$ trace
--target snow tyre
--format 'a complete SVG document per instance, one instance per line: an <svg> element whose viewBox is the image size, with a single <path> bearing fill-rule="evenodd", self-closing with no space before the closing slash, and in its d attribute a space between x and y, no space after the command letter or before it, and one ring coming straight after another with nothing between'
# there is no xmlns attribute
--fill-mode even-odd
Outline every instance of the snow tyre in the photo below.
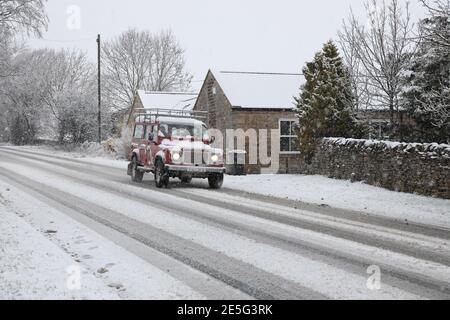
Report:
<svg viewBox="0 0 450 320"><path fill-rule="evenodd" d="M213 174L208 177L208 179L209 185L211 189L221 189L224 179L224 174Z"/></svg>
<svg viewBox="0 0 450 320"><path fill-rule="evenodd" d="M161 160L157 160L155 167L155 179L154 177L156 187L159 188L167 187L168 185L169 179L165 171L165 167L163 162Z"/></svg>
<svg viewBox="0 0 450 320"><path fill-rule="evenodd" d="M141 183L143 181L144 173L143 171L138 170L138 165L137 158L135 155L132 160L132 164L131 177L132 181L135 182Z"/></svg>

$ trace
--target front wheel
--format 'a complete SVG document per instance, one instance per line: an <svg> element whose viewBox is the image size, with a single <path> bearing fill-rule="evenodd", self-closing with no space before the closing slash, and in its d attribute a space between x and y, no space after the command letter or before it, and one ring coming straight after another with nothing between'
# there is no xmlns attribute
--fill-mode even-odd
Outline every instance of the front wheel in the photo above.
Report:
<svg viewBox="0 0 450 320"><path fill-rule="evenodd" d="M211 174L208 178L209 185L211 189L219 189L222 187L224 179L224 174Z"/></svg>
<svg viewBox="0 0 450 320"><path fill-rule="evenodd" d="M134 156L132 160L131 177L132 181L135 182L139 182L139 183L143 181L144 173L143 171L138 170L138 167L137 158Z"/></svg>
<svg viewBox="0 0 450 320"><path fill-rule="evenodd" d="M160 160L158 160L155 166L155 183L157 188L161 188L166 187L168 186L169 178L166 174L165 169L164 163Z"/></svg>
<svg viewBox="0 0 450 320"><path fill-rule="evenodd" d="M182 176L180 179L183 184L187 184L191 183L193 178L190 176Z"/></svg>

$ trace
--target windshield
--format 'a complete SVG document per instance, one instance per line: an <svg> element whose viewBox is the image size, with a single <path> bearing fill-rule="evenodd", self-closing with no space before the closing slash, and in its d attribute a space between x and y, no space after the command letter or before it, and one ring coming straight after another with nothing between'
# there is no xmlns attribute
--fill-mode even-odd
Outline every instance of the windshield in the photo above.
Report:
<svg viewBox="0 0 450 320"><path fill-rule="evenodd" d="M197 140L208 139L208 136L206 127L201 125L179 124L169 124L160 124L160 131L159 133L162 137L176 139L195 139Z"/></svg>

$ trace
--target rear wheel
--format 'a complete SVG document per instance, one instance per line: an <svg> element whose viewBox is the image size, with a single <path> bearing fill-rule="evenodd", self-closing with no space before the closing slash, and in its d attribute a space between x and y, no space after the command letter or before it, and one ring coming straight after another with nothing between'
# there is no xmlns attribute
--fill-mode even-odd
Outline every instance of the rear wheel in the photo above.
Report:
<svg viewBox="0 0 450 320"><path fill-rule="evenodd" d="M138 165L137 158L135 155L132 160L132 167L131 174L131 178L133 182L139 182L139 183L143 181L144 172L139 170L138 169Z"/></svg>
<svg viewBox="0 0 450 320"><path fill-rule="evenodd" d="M164 164L161 160L157 160L155 167L155 179L154 177L155 183L157 188L161 188L166 187L168 186L169 178L166 173Z"/></svg>
<svg viewBox="0 0 450 320"><path fill-rule="evenodd" d="M211 189L219 189L222 187L224 179L224 174L211 174L208 178L209 185Z"/></svg>

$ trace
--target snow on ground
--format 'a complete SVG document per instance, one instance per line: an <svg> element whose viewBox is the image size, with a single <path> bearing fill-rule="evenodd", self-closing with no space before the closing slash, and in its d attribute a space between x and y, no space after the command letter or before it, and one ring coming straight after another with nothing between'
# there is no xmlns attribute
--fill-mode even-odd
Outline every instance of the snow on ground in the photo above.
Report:
<svg viewBox="0 0 450 320"><path fill-rule="evenodd" d="M360 183L353 183L349 181L331 179L323 176L289 175L253 175L249 176L227 176L223 187L252 193L322 205L327 205L332 207L352 210L369 214L377 215L417 223L440 226L450 229L450 200L440 199L411 194L396 192Z"/></svg>
<svg viewBox="0 0 450 320"><path fill-rule="evenodd" d="M201 295L183 283L139 258L54 208L0 180L0 299L92 299L96 298L127 299L144 298L149 299L202 299ZM26 172L35 180L62 191L134 219L225 255L255 266L269 273L279 274L284 278L297 283L306 283L307 287L322 292L333 298L366 297L368 293L364 290L366 271L361 269L361 274L350 274L336 267L253 240L185 217L172 214L128 199L126 194L112 198L107 189L98 189L78 182L62 180L56 173L48 173L42 169L25 167L21 164L5 162L1 166L14 172ZM450 201L394 192L362 184L330 179L319 176L285 175L227 176L225 182L226 188L247 192L359 211L365 214L373 214L450 228ZM285 226L221 208L203 204L198 209L216 217L225 217L255 228L271 230L276 234L286 234L313 244L328 243L336 252L352 250L355 255L375 257L386 264L393 263L408 270L413 266L421 271L426 270L437 278L444 274L440 265L418 260L398 254L385 255L383 250L361 245L356 246L350 241ZM124 181L128 181L125 170L127 162L86 156L81 158L77 155L52 151L57 156L67 156L89 163L123 169ZM82 271L81 290L69 290L67 267L79 266ZM413 294L408 294L394 287L387 287L387 291L371 293L373 298L418 298ZM111 185L147 195L149 191L112 180ZM187 188L184 192L215 193L204 189ZM199 204L187 199L185 205L192 207ZM88 180L90 175L76 173L77 177ZM166 200L176 202L177 198L169 194ZM26 150L49 153L36 148L26 148ZM303 274L311 274L313 269L315 276L304 278ZM224 192L224 196L234 197Z"/></svg>
<svg viewBox="0 0 450 320"><path fill-rule="evenodd" d="M203 297L179 281L91 230L64 214L0 180L0 299L147 299L202 299ZM79 269L81 273L80 288L76 286L77 281L74 277ZM68 288L67 283L76 284Z"/></svg>
<svg viewBox="0 0 450 320"><path fill-rule="evenodd" d="M450 228L450 200L440 199L411 194L392 191L358 182L354 183L349 181L332 179L322 176L292 175L251 175L247 176L226 176L223 188L238 190L245 192L321 205L327 205L331 207L356 211L361 213L392 218L404 221ZM57 155L76 159L83 162L119 168L126 170L127 164L126 160L116 160L106 156L102 153L89 154L77 152L69 152L55 151L53 147L41 146L28 146L19 148L36 152L47 150Z"/></svg>
<svg viewBox="0 0 450 320"><path fill-rule="evenodd" d="M9 299L118 299L117 293L105 286L102 282L92 275L82 270L80 265L71 257L34 229L16 214L0 203L0 300ZM70 290L76 287L76 280L70 281L70 275L75 276L79 269L84 279L80 284L80 290ZM67 286L73 283L74 287Z"/></svg>
<svg viewBox="0 0 450 320"><path fill-rule="evenodd" d="M79 161L112 167L119 168L126 168L129 163L125 160L121 159L117 159L117 156L112 154L106 153L101 146L93 147L80 150L80 148L76 151L67 151L57 148L51 146L43 145L37 146L7 146L12 149L23 150L40 153L47 155L54 155L59 157L63 157Z"/></svg>
<svg viewBox="0 0 450 320"><path fill-rule="evenodd" d="M110 193L75 182L63 181L55 175L43 172L39 169L27 169L28 173L38 181L43 181L49 186L76 196L152 226L161 230L165 230L180 237L254 266L269 273L278 274L291 281L301 284L335 299L363 298L382 299L416 299L420 297L387 285L383 291L375 292L368 290L365 286L365 271L363 267L360 274L352 274L330 265L262 243L213 226L207 226L203 223L187 218L174 215L159 208L153 209L142 203L128 200L126 196L121 197L117 196L112 198ZM204 210L217 216L228 216L234 214L227 210L186 200L184 204L192 208L198 207L199 211ZM316 234L315 232L305 232L271 222L268 227L272 229L282 227L281 233L295 232L295 238L306 239ZM319 241L347 248L352 245L352 241L340 241L333 237L321 236ZM369 252L373 255L385 260L377 248L359 245L360 250L365 250L365 256ZM242 221L250 219L249 225L253 225L262 219L247 217L241 213L232 220ZM395 260L400 264L404 258L396 253L388 257L391 261ZM13 164L1 164L6 168L21 171L21 165ZM175 196L167 195L167 201L174 202L178 200ZM409 261L422 267L423 263L415 258ZM438 274L443 269L438 264L434 264ZM133 190L138 193L146 191ZM125 188L134 188L132 185Z"/></svg>

